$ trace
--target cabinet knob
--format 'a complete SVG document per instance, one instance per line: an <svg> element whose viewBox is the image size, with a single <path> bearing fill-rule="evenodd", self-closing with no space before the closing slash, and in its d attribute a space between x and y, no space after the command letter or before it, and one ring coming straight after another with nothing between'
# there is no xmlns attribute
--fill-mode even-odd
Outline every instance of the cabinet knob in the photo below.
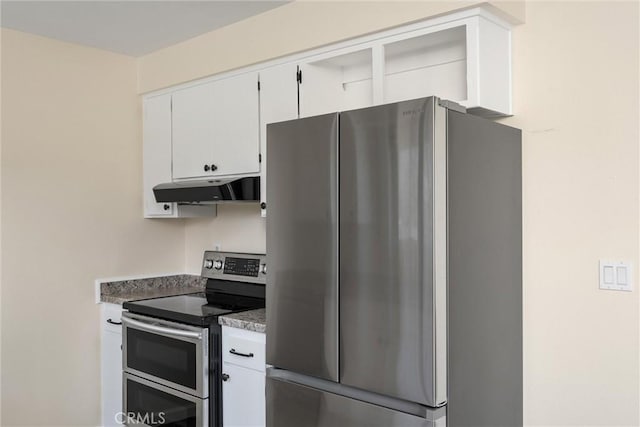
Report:
<svg viewBox="0 0 640 427"><path fill-rule="evenodd" d="M168 204L164 204L163 207L164 210L167 211L170 209L170 205Z"/></svg>
<svg viewBox="0 0 640 427"><path fill-rule="evenodd" d="M211 169L210 168L209 165L204 165L204 171L207 172Z"/></svg>
<svg viewBox="0 0 640 427"><path fill-rule="evenodd" d="M228 374L224 373L222 375L222 380L226 382L227 381L228 381L230 377L229 376Z"/></svg>
<svg viewBox="0 0 640 427"><path fill-rule="evenodd" d="M214 164L211 165L211 170L212 172L217 170L219 168Z"/></svg>

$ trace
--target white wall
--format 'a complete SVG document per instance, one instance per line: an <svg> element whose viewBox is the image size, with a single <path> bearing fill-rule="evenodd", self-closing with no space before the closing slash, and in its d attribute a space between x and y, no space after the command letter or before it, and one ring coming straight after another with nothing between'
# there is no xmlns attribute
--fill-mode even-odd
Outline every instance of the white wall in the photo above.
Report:
<svg viewBox="0 0 640 427"><path fill-rule="evenodd" d="M1 315L2 355L2 425L98 425L100 412L99 341L99 306L94 303L93 280L99 277L181 271L184 267L184 227L181 221L144 220L142 216L141 147L141 120L140 101L136 93L136 61L132 58L3 29L1 42L2 68L2 156L1 161L2 205L2 311Z"/></svg>
<svg viewBox="0 0 640 427"><path fill-rule="evenodd" d="M638 172L639 166L638 135L638 4L633 2L527 2L526 23L514 28L514 116L504 122L523 128L524 268L525 424L530 425L639 425L639 319L638 290L628 293L598 290L598 258L628 259L640 271L638 252ZM429 16L464 3L414 2L297 2L141 58L139 65L139 90L143 92L170 85ZM187 269L198 272L202 250L214 242L221 242L223 249L249 251L264 247L264 222L257 209L229 206L219 211L219 218L186 223Z"/></svg>

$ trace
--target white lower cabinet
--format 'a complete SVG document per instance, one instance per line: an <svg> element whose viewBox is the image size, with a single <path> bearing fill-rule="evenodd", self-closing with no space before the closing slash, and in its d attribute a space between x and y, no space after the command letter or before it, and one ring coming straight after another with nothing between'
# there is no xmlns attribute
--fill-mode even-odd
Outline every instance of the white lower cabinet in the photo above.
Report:
<svg viewBox="0 0 640 427"><path fill-rule="evenodd" d="M122 339L121 325L117 324L121 322L122 306L115 304L105 304L101 306L102 311L101 316L101 384L102 406L102 426L122 426L117 421L116 415L122 411L122 353L121 349Z"/></svg>
<svg viewBox="0 0 640 427"><path fill-rule="evenodd" d="M222 330L223 392L223 427L265 426L266 422L265 407L265 334L223 326Z"/></svg>
<svg viewBox="0 0 640 427"><path fill-rule="evenodd" d="M255 371L250 369L236 366L228 363L223 363L223 372L229 377L223 383L223 423L224 427L246 426L265 426L265 376L264 372Z"/></svg>

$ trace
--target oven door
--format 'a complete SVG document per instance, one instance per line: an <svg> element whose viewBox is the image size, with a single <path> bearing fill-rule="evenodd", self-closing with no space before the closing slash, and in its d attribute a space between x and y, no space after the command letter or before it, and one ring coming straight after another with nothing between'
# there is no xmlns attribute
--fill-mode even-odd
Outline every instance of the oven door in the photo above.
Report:
<svg viewBox="0 0 640 427"><path fill-rule="evenodd" d="M135 375L201 398L207 398L209 390L208 329L176 323L125 312L122 316L123 332L123 367L124 371Z"/></svg>
<svg viewBox="0 0 640 427"><path fill-rule="evenodd" d="M179 427L208 427L208 409L209 399L204 399L187 394L128 373L123 372L123 408L122 419L118 421L125 425L132 426L158 426L167 425Z"/></svg>

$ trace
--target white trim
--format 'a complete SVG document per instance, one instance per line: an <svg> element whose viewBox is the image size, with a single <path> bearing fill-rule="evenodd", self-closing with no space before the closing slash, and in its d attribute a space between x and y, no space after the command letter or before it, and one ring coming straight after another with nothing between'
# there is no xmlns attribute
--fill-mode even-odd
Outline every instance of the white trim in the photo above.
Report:
<svg viewBox="0 0 640 427"><path fill-rule="evenodd" d="M480 90L479 85L480 69L479 53L480 49L479 42L480 38L479 35L480 29L478 20L475 20L467 24L466 29L466 67L467 71L466 75L467 95L466 100L458 102L462 105L467 108L477 107L480 99Z"/></svg>

